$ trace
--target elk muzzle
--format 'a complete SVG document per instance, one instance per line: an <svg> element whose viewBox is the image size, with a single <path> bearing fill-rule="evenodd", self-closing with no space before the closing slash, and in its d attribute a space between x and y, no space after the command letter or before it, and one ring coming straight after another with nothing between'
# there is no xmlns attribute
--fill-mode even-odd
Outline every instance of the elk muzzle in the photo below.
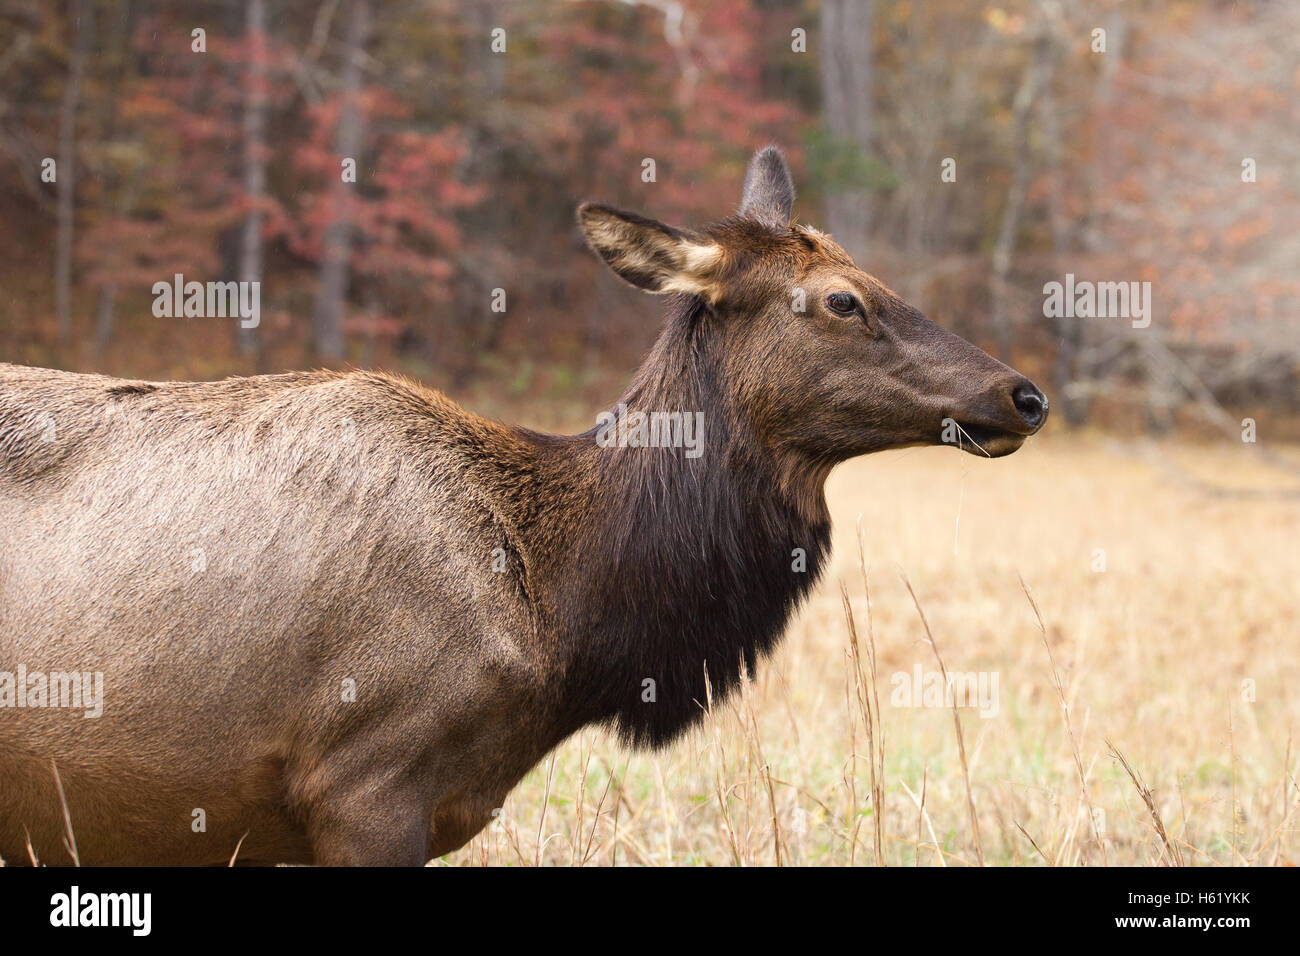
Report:
<svg viewBox="0 0 1300 956"><path fill-rule="evenodd" d="M969 409L955 412L950 416L956 427L955 442L946 428L943 443L956 443L964 451L978 456L1001 457L1016 451L1026 439L1040 430L1048 417L1049 401L1040 389L1025 377L1017 375L1011 384L1001 383L981 401L972 404Z"/></svg>

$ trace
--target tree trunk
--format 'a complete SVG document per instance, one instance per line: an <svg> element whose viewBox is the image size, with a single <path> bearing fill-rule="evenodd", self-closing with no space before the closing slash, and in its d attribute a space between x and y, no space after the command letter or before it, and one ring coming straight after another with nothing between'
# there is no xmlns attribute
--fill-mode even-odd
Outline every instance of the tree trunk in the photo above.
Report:
<svg viewBox="0 0 1300 956"><path fill-rule="evenodd" d="M1062 132L1054 91L1053 81L1061 47L1059 32L1060 18L1059 8L1054 5L1043 4L1046 21L1047 65L1039 102L1039 110L1047 168L1047 201L1052 244L1052 271L1059 276L1067 242L1067 225L1064 204L1064 188L1061 156ZM1063 316L1056 319L1057 348L1050 379L1056 394L1052 401L1059 406L1067 422L1072 425L1084 425L1088 415L1089 403L1086 397L1071 393L1079 377L1079 357L1082 346L1082 321L1079 316Z"/></svg>
<svg viewBox="0 0 1300 956"><path fill-rule="evenodd" d="M1011 262L1025 196L1029 183L1031 161L1029 135L1029 119L1032 108L1050 70L1051 56L1051 43L1045 28L1034 39L1029 60L1013 102L1013 125L1012 144L1013 172L993 253L992 318L999 360L1010 362L1013 332L1008 293Z"/></svg>
<svg viewBox="0 0 1300 956"><path fill-rule="evenodd" d="M245 81L244 102L244 198L250 205L243 222L240 252L240 281L246 283L261 282L263 267L262 231L263 215L261 205L266 189L265 158L266 96L266 29L264 0L247 0L245 27L251 58ZM257 328L244 328L242 319L236 319L238 347L243 355L256 355L261 347Z"/></svg>
<svg viewBox="0 0 1300 956"><path fill-rule="evenodd" d="M315 351L323 358L337 360L345 355L343 324L348 284L348 270L352 241L351 200L355 184L344 182L340 174L334 186L334 220L326 231L314 320ZM352 0L346 43L341 93L342 104L337 133L338 159L350 158L358 162L363 133L363 119L360 101L361 59L369 25L368 0Z"/></svg>
<svg viewBox="0 0 1300 956"><path fill-rule="evenodd" d="M1103 205L1101 197L1106 185L1104 181L1113 167L1109 126L1115 93L1115 77L1123 55L1127 31L1127 23L1121 10L1112 10L1106 21L1107 52L1102 55L1101 69L1094 96L1092 115L1094 146L1092 161L1087 165L1090 196L1084 236L1088 249L1099 252L1105 245L1099 218Z"/></svg>
<svg viewBox="0 0 1300 956"><path fill-rule="evenodd" d="M60 346L66 350L71 340L71 281L74 229L76 170L76 123L85 63L86 47L90 32L87 21L89 14L85 0L72 0L69 13L73 22L74 38L69 64L69 70L59 111L59 155L56 168L57 184L57 228L54 291Z"/></svg>
<svg viewBox="0 0 1300 956"><path fill-rule="evenodd" d="M129 0L124 0L118 5L112 32L107 67L109 80L104 111L105 121L102 136L103 142L111 144L117 136L118 108L120 85L127 47L130 41L131 5ZM111 342L115 331L115 310L118 282L114 274L100 286L96 314L94 344L96 352L103 352ZM110 221L126 212L121 193L128 190L120 180L113 162L110 158L105 162L101 176L102 184L101 216Z"/></svg>
<svg viewBox="0 0 1300 956"><path fill-rule="evenodd" d="M863 160L871 154L874 0L822 0L820 17L821 79L824 112L833 150L846 149L858 155L854 159ZM830 232L851 254L861 255L869 234L870 205L865 183L847 182L831 188L827 195L827 220Z"/></svg>
<svg viewBox="0 0 1300 956"><path fill-rule="evenodd" d="M496 182L504 176L499 137L501 105L505 100L505 56L492 51L487 41L492 28L501 24L495 0L474 0L463 7L469 34L473 39L466 52L468 73L477 80L474 86L477 103L467 129L470 140L470 155L463 165L467 179L472 176L481 182ZM494 271L490 265L474 270L458 298L468 299L456 312L462 325L461 346L465 351L464 360L458 363L460 384L464 384L476 373L478 356L495 350L505 327L508 312L494 312L487 308L490 290L498 286L506 289L508 309L520 290L511 287L505 276L498 276L494 282L486 273ZM498 249L508 242L509 211L504 203L484 203L474 215L474 238L479 248ZM471 253L466 260L478 258Z"/></svg>

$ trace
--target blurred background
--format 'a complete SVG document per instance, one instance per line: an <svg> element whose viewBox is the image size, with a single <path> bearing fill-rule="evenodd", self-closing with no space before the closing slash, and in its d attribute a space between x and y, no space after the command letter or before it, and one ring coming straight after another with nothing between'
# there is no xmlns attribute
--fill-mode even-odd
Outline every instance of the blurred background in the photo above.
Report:
<svg viewBox="0 0 1300 956"><path fill-rule="evenodd" d="M1247 414L1273 437L1300 435L1300 187L1300 5L1288 2L915 2L911 0L263 0L168 3L145 0L0 0L0 360L148 378L208 378L312 366L384 367L412 374L493 415L530 408L533 418L583 419L615 397L657 332L661 303L622 287L583 249L572 211L582 199L600 199L683 225L717 219L735 210L747 157L769 141L785 147L797 174L799 219L832 233L865 267L932 317L1032 375L1051 393L1058 419L1137 434L1178 428L1236 434ZM151 286L178 273L188 279L261 281L261 325L252 331L220 318L155 318ZM1069 274L1093 281L1150 281L1154 309L1149 329L1114 319L1044 318L1043 285ZM355 159L355 183L342 181L341 157Z"/></svg>
<svg viewBox="0 0 1300 956"><path fill-rule="evenodd" d="M501 819L449 862L830 863L1293 863L1300 859L1300 670L1294 625L1300 594L1300 122L1300 2L940 2L936 0L198 0L0 0L0 360L143 378L209 378L307 367L375 367L412 374L479 412L544 428L581 431L614 402L659 330L663 302L624 286L582 246L573 208L594 198L686 226L732 214L752 150L770 142L784 147L796 173L798 219L832 233L864 267L932 317L1033 377L1053 400L1050 426L1015 456L990 463L940 448L882 453L844 464L827 488L838 540L832 564L777 655L714 734L693 734L664 754L625 754L590 731L564 745L511 795ZM947 711L867 703L850 681L859 632L880 646L880 684L934 662L915 610L923 606L951 668L1002 677L1001 719L966 718L971 767ZM1077 280L1151 283L1151 324L1045 316L1044 284ZM242 331L236 319L155 317L153 283L260 281L260 325ZM846 626L843 581L860 630Z"/></svg>

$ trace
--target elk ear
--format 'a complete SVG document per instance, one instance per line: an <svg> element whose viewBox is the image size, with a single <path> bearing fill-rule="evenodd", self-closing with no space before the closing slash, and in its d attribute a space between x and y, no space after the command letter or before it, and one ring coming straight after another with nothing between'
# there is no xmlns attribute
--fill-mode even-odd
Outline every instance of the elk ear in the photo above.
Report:
<svg viewBox="0 0 1300 956"><path fill-rule="evenodd" d="M634 214L596 203L585 203L578 208L577 218L588 243L621 278L635 286L653 293L686 293L700 296L715 304L720 292L718 277L723 257L722 247L713 240Z"/></svg>
<svg viewBox="0 0 1300 956"><path fill-rule="evenodd" d="M739 216L757 219L766 225L782 229L788 226L795 194L792 178L784 156L776 146L768 146L756 153L749 165L745 180Z"/></svg>

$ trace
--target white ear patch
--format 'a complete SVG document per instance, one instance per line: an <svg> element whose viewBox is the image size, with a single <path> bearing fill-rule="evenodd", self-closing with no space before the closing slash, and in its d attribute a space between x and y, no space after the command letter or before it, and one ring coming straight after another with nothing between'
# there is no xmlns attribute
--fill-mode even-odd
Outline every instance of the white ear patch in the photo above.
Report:
<svg viewBox="0 0 1300 956"><path fill-rule="evenodd" d="M682 244L683 252L683 260L682 267L684 271L700 274L714 270L721 263L723 249L717 242L712 242L700 244L691 242Z"/></svg>
<svg viewBox="0 0 1300 956"><path fill-rule="evenodd" d="M702 244L687 242L678 245L676 253L680 260L680 266L674 274L664 277L663 292L678 292L700 296L715 304L720 296L720 286L714 281L723 257L723 248L717 243Z"/></svg>

